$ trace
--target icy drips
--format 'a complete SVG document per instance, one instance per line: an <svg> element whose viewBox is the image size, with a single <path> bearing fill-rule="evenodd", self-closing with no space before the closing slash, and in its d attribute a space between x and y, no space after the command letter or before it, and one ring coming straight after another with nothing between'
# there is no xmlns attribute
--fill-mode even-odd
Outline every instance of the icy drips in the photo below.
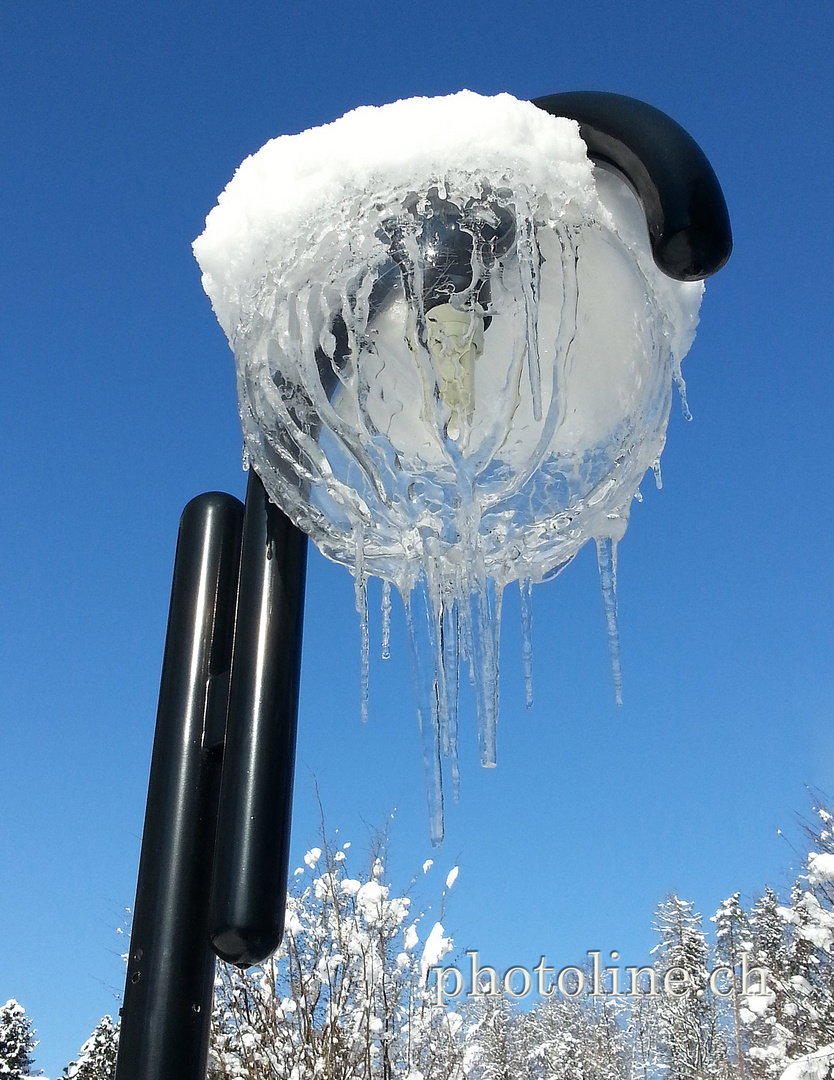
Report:
<svg viewBox="0 0 834 1080"><path fill-rule="evenodd" d="M521 582L525 698L532 702L531 586L564 567L590 538L597 541L607 631L618 701L621 683L616 615L616 548L643 475L660 461L674 381L686 406L679 364L694 337L702 285L667 279L653 264L641 208L623 181L590 165L575 124L503 95L491 100L467 93L357 111L328 127L273 141L240 167L195 245L205 287L234 351L245 446L272 499L331 557L353 571L361 630L363 717L368 712L367 578L383 579L383 655L389 648L391 585L402 594L414 671L433 840L443 837L443 761L458 792L457 735L461 663L468 668L478 715L481 761L489 767L497 763L501 597L508 582Z"/></svg>
<svg viewBox="0 0 834 1080"><path fill-rule="evenodd" d="M606 624L609 655L617 705L622 705L622 679L617 611L616 579L617 569L617 541L609 537L601 537L596 539L598 565Z"/></svg>
<svg viewBox="0 0 834 1080"><path fill-rule="evenodd" d="M478 713L481 764L492 768L497 762L497 727L499 696L498 655L501 593L485 578L466 583L441 582L429 566L428 574L421 574L411 591L403 595L407 631L414 673L426 782L429 799L430 832L433 843L439 844L443 837L443 759L448 761L455 800L459 797L460 779L458 760L458 707L460 664L467 664Z"/></svg>
<svg viewBox="0 0 834 1080"><path fill-rule="evenodd" d="M355 606L360 622L361 648L360 657L361 717L363 722L367 722L368 716L369 688L369 634L367 588L367 579L364 566L365 545L364 540L364 531L360 524L357 528L355 541L356 563L354 570L354 586Z"/></svg>
<svg viewBox="0 0 834 1080"><path fill-rule="evenodd" d="M519 580L522 645L522 658L525 692L525 703L527 708L531 708L533 704L533 657L532 634L532 582L530 578Z"/></svg>
<svg viewBox="0 0 834 1080"><path fill-rule="evenodd" d="M391 608L391 582L383 579L382 586L381 613L382 617L382 638L381 651L382 659L390 659L390 630Z"/></svg>

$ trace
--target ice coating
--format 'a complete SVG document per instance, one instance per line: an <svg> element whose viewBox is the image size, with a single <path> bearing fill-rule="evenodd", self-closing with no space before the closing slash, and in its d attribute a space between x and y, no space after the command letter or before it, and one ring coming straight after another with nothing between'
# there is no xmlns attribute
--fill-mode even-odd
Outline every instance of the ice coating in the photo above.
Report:
<svg viewBox="0 0 834 1080"><path fill-rule="evenodd" d="M673 384L694 335L703 285L667 279L653 264L641 208L622 180L591 165L576 124L505 95L487 99L464 91L448 98L411 100L356 111L325 127L274 140L240 166L194 245L208 295L235 354L245 449L271 497L330 557L351 567L362 624L363 686L367 686L367 577L374 574L397 586L406 604L434 841L443 837L442 758L447 758L456 790L459 663L468 664L479 711L481 762L494 766L497 748L499 611L502 588L515 579L522 584L526 694L531 699L530 585L562 569L588 539L596 539L617 695L616 554L640 480L662 454Z"/></svg>

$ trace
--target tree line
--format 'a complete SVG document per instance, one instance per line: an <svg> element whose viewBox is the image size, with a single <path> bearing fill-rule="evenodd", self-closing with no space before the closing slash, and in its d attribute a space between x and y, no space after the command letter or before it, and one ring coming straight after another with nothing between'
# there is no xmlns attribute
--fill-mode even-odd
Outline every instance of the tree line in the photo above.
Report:
<svg viewBox="0 0 834 1080"><path fill-rule="evenodd" d="M448 876L437 919L414 909L410 896L398 894L386 877L384 843L378 842L363 870L352 871L350 845L337 847L324 841L308 851L288 895L285 940L270 961L244 972L218 963L208 1080L575 1080L778 1080L829 1080L834 1074L834 815L820 807L807 833L812 848L805 872L782 901L770 887L746 907L737 893L725 899L707 923L689 900L667 895L655 912L653 962L619 986L593 965L526 1009L491 979L453 999L438 993L437 978L455 943L442 926L444 902L457 871ZM36 1032L21 1006L13 999L0 1009L0 1078L31 1076ZM73 1080L113 1080L119 1024L106 1016L62 1075Z"/></svg>

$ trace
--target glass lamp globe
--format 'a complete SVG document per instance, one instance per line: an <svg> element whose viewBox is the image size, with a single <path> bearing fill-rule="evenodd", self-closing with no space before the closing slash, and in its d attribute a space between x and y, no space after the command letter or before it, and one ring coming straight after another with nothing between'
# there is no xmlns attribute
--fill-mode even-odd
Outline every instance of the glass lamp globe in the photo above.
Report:
<svg viewBox="0 0 834 1080"><path fill-rule="evenodd" d="M418 682L418 704L435 840L442 832L441 755L449 754L456 787L457 667L464 654L473 673L480 721L482 762L495 763L498 692L497 620L502 588L516 579L526 587L563 569L587 540L596 539L611 614L618 543L645 471L660 462L674 383L695 331L703 284L671 280L652 259L643 210L622 178L590 162L576 124L504 95L489 99L465 92L445 99L417 99L349 114L332 125L273 141L241 165L194 245L207 292L234 352L245 450L271 497L328 557L349 566L355 576L360 610L369 574L397 587L405 601Z"/></svg>

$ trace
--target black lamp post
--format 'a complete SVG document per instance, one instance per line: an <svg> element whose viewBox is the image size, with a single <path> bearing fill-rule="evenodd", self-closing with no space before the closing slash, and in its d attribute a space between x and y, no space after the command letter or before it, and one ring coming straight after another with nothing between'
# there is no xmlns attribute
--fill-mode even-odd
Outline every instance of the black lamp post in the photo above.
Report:
<svg viewBox="0 0 834 1080"><path fill-rule="evenodd" d="M245 507L229 494L211 493L196 497L184 510L180 524L122 1017L117 1072L120 1080L204 1076L206 1060L216 956L244 967L267 958L281 943L285 907L307 538L269 501L258 477L250 472Z"/></svg>
<svg viewBox="0 0 834 1080"><path fill-rule="evenodd" d="M269 500L258 476L250 471L245 506L227 494L207 493L187 504L180 523L121 1025L116 1080L200 1080L205 1076L216 956L244 967L265 960L281 943L286 895L307 539ZM679 280L701 280L724 266L732 247L727 208L713 170L692 137L666 115L635 99L604 93L566 93L537 99L534 104L547 112L577 120L591 160L623 174L643 205L654 259L664 273Z"/></svg>

